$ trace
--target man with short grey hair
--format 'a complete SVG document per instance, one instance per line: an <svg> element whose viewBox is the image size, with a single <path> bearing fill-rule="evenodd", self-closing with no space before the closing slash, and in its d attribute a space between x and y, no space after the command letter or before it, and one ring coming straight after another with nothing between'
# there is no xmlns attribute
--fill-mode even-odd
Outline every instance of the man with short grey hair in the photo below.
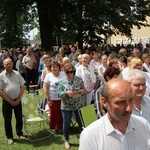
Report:
<svg viewBox="0 0 150 150"><path fill-rule="evenodd" d="M131 86L133 93L133 97L135 102L132 113L133 114L144 117L144 118L148 120L149 124L150 122L150 97L146 95L145 96L146 86L146 80L144 72L140 70L134 69L132 69L128 71L124 77L124 80L128 81L131 85Z"/></svg>

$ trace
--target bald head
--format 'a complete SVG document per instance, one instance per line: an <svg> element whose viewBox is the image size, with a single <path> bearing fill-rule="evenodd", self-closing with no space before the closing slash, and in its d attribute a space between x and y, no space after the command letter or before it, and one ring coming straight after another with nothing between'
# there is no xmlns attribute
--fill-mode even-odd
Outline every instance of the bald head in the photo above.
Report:
<svg viewBox="0 0 150 150"><path fill-rule="evenodd" d="M114 78L110 80L104 85L102 93L103 97L108 101L113 97L118 97L116 96L123 94L121 95L125 94L123 95L127 94L131 94L132 96L132 91L131 86L128 82L122 79L116 78Z"/></svg>

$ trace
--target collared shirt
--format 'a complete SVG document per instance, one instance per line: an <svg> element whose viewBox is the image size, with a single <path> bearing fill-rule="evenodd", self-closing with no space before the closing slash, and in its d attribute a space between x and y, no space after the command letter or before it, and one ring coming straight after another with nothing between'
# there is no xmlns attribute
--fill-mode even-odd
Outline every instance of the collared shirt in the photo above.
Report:
<svg viewBox="0 0 150 150"><path fill-rule="evenodd" d="M11 76L8 75L5 69L4 71L0 73L0 88L9 98L13 100L18 98L20 91L20 87L24 85L25 81L22 77L18 71L13 70L12 74L11 75Z"/></svg>
<svg viewBox="0 0 150 150"><path fill-rule="evenodd" d="M141 110L139 110L134 106L132 113L132 114L137 115L143 117L150 123L150 97L149 97L146 95L144 95L141 101Z"/></svg>
<svg viewBox="0 0 150 150"><path fill-rule="evenodd" d="M23 58L22 63L24 63L31 67L34 67L36 63L36 61L35 56L33 54L30 56L26 54Z"/></svg>
<svg viewBox="0 0 150 150"><path fill-rule="evenodd" d="M149 66L145 63L143 63L143 66L145 70L149 73L150 73L150 66Z"/></svg>
<svg viewBox="0 0 150 150"><path fill-rule="evenodd" d="M80 137L80 143L79 150L133 150L150 149L150 128L149 124L147 120L141 117L133 115L131 115L131 117L128 123L125 134L122 134L121 132L114 128L108 118L108 117L107 113L105 116L98 120L93 123L83 130Z"/></svg>

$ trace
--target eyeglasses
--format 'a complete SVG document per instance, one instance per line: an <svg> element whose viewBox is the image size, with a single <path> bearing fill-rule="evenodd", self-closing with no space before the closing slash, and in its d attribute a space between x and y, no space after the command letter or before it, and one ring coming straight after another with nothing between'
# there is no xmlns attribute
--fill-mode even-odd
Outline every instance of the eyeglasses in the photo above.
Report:
<svg viewBox="0 0 150 150"><path fill-rule="evenodd" d="M75 72L73 71L66 71L66 74L73 74Z"/></svg>

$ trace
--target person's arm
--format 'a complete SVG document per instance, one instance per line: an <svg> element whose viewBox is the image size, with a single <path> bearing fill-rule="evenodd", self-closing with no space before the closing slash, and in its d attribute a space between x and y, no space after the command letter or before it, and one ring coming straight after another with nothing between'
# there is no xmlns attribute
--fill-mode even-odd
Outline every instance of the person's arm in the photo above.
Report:
<svg viewBox="0 0 150 150"><path fill-rule="evenodd" d="M17 106L20 102L22 98L24 91L24 85L20 87L20 92L18 97L17 100L14 101Z"/></svg>
<svg viewBox="0 0 150 150"><path fill-rule="evenodd" d="M20 92L18 98L20 102L22 97L23 96L24 90L24 89L24 85L20 87Z"/></svg>
<svg viewBox="0 0 150 150"><path fill-rule="evenodd" d="M38 73L42 73L43 69L43 64L41 64L43 63L39 64L38 71Z"/></svg>
<svg viewBox="0 0 150 150"><path fill-rule="evenodd" d="M19 64L22 63L18 60L16 63L15 69L16 68L18 72L19 70Z"/></svg>
<svg viewBox="0 0 150 150"><path fill-rule="evenodd" d="M24 67L30 69L30 67L28 65L26 61L26 54L23 58L22 62Z"/></svg>
<svg viewBox="0 0 150 150"><path fill-rule="evenodd" d="M100 80L101 80L103 84L106 82L103 75L102 71L100 67L98 67L98 76Z"/></svg>
<svg viewBox="0 0 150 150"><path fill-rule="evenodd" d="M9 98L2 90L1 88L0 90L0 96L11 105L14 106L15 106L15 105L14 101Z"/></svg>
<svg viewBox="0 0 150 150"><path fill-rule="evenodd" d="M58 96L63 99L65 99L67 95L67 90L63 85L62 81L57 83L59 84L57 85L58 87Z"/></svg>
<svg viewBox="0 0 150 150"><path fill-rule="evenodd" d="M50 106L52 103L49 92L49 85L50 87L49 83L44 82L43 86L44 92L46 96L46 97L47 102Z"/></svg>
<svg viewBox="0 0 150 150"><path fill-rule="evenodd" d="M80 78L79 79L79 83L81 83L81 87L80 94L83 95L86 93L86 89L85 89L83 80Z"/></svg>
<svg viewBox="0 0 150 150"><path fill-rule="evenodd" d="M41 82L43 83L46 76L46 71L45 68L42 72L41 77Z"/></svg>
<svg viewBox="0 0 150 150"><path fill-rule="evenodd" d="M94 72L94 69L90 66L88 67L90 68L91 80L92 81L91 88L86 90L88 91L86 92L90 93L94 88L96 80L96 76Z"/></svg>

